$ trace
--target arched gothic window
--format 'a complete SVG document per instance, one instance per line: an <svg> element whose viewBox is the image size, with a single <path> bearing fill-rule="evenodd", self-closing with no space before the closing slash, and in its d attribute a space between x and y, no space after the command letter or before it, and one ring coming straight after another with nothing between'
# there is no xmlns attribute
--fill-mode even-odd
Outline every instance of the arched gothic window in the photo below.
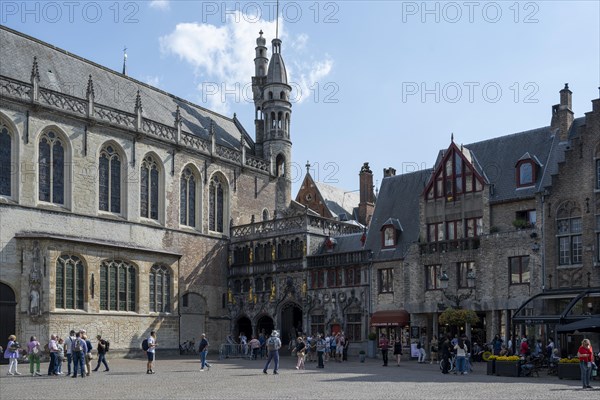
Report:
<svg viewBox="0 0 600 400"><path fill-rule="evenodd" d="M196 178L190 167L185 168L181 176L180 191L180 223L187 226L194 227L196 226L196 205L197 201L196 196Z"/></svg>
<svg viewBox="0 0 600 400"><path fill-rule="evenodd" d="M142 161L140 175L140 213L141 217L157 220L159 219L159 180L160 174L158 164L152 156L148 156Z"/></svg>
<svg viewBox="0 0 600 400"><path fill-rule="evenodd" d="M262 213L262 220L264 221L268 221L269 219L269 211L266 209L264 209Z"/></svg>
<svg viewBox="0 0 600 400"><path fill-rule="evenodd" d="M216 175L211 179L209 191L209 230L222 233L224 232L224 221L225 215L226 193L224 185L220 179Z"/></svg>
<svg viewBox="0 0 600 400"><path fill-rule="evenodd" d="M56 262L55 291L55 308L74 309L84 310L85 269L82 262L78 257L70 255L61 255Z"/></svg>
<svg viewBox="0 0 600 400"><path fill-rule="evenodd" d="M0 125L0 195L5 196L11 196L12 190L12 143L12 136L6 125Z"/></svg>
<svg viewBox="0 0 600 400"><path fill-rule="evenodd" d="M170 312L170 297L171 293L170 288L170 282L171 282L169 269L166 266L154 265L151 269L149 280L149 308L151 312Z"/></svg>
<svg viewBox="0 0 600 400"><path fill-rule="evenodd" d="M121 211L121 158L112 145L108 145L101 150L99 160L99 210L106 211L119 214Z"/></svg>
<svg viewBox="0 0 600 400"><path fill-rule="evenodd" d="M137 273L134 266L124 261L116 260L102 261L100 268L100 310L128 311L136 311L137 307L136 287Z"/></svg>
<svg viewBox="0 0 600 400"><path fill-rule="evenodd" d="M64 194L65 188L64 184L65 166L65 151L64 144L58 136L53 131L49 131L41 135L39 143L39 200L59 204L64 204Z"/></svg>
<svg viewBox="0 0 600 400"><path fill-rule="evenodd" d="M276 175L277 177L281 177L285 176L285 159L283 155L279 154L276 158Z"/></svg>

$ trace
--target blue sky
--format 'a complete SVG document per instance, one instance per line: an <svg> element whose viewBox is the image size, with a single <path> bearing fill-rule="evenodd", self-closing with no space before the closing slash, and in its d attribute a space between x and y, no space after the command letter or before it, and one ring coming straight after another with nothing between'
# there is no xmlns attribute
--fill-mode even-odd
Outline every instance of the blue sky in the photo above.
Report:
<svg viewBox="0 0 600 400"><path fill-rule="evenodd" d="M600 10L598 1L475 2L349 1L281 1L279 31L283 41L282 52L294 90L291 134L293 143L293 197L297 191L308 160L313 166L313 178L349 190L358 189L358 173L363 162L369 162L377 181L381 181L383 168L392 166L400 173L433 166L438 150L448 146L452 132L456 142L465 144L549 125L552 106L560 101L558 92L567 81L573 93L573 106L576 118L591 110L591 100L599 97L600 75ZM253 108L246 89L253 71L255 39L262 28L269 43L275 34L275 1L224 2L168 1L25 2L4 0L0 5L0 23L116 70L121 70L124 45L128 48L128 75L231 117L235 112L248 131L253 133Z"/></svg>

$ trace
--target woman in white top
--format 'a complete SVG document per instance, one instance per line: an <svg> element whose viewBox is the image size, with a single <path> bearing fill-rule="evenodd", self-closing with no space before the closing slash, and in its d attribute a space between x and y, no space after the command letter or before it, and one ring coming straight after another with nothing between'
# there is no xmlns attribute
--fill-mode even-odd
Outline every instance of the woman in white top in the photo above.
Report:
<svg viewBox="0 0 600 400"><path fill-rule="evenodd" d="M453 347L456 353L456 364L457 370L461 375L465 374L466 356L466 355L468 351L467 347L462 339L459 339L457 344Z"/></svg>

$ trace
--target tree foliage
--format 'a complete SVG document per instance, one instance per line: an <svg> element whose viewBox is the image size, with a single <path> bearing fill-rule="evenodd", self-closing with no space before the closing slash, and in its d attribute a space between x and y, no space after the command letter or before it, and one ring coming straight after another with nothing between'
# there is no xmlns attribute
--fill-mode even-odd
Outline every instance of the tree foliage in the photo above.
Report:
<svg viewBox="0 0 600 400"><path fill-rule="evenodd" d="M479 318L473 310L459 309L448 308L442 312L439 318L439 322L444 325L459 326L463 326L467 323L473 325L479 323Z"/></svg>

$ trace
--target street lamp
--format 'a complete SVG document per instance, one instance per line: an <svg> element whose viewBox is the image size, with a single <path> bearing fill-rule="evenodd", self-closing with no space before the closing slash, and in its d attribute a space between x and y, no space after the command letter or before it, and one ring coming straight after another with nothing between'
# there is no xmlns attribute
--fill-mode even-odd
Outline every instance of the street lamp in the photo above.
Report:
<svg viewBox="0 0 600 400"><path fill-rule="evenodd" d="M448 293L448 288L450 279L447 274L446 271L442 271L439 277L440 285L443 294L446 299L453 303L452 307L456 309L460 309L460 303L465 300L470 298L473 294L473 288L474 290L476 276L474 270L470 270L467 274L467 284L468 292L459 294L457 292L456 294Z"/></svg>

